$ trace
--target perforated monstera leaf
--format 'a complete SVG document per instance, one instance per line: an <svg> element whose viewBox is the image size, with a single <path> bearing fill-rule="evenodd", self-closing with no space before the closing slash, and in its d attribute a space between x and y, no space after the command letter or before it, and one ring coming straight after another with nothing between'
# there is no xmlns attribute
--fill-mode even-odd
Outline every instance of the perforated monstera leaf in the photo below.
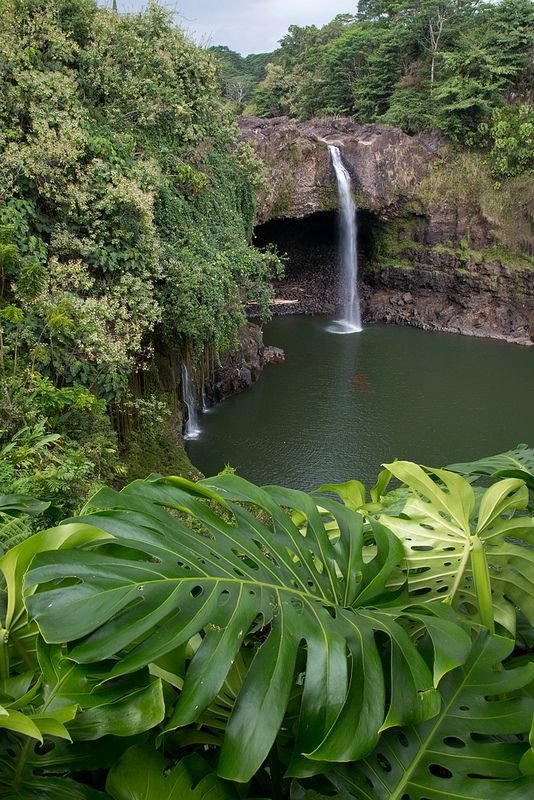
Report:
<svg viewBox="0 0 534 800"><path fill-rule="evenodd" d="M235 780L248 781L266 757L285 718L296 669L304 675L298 720L295 725L295 758L290 768L296 775L307 771L303 761L348 761L359 757L374 747L381 728L430 717L440 706L435 686L443 674L465 660L470 642L448 608L408 609L390 607L396 596L386 586L403 553L398 538L374 522L375 553L371 559L363 560L362 516L331 501L328 507L341 533L332 543L314 501L304 493L273 487L261 489L235 476L225 476L195 484L177 478L138 480L119 493L106 489L95 496L81 522L115 537L113 542L95 542L80 549L36 556L27 575L28 609L48 643L70 642L69 658L83 664L118 658L109 678L132 673L171 652L200 632L202 643L189 663L179 700L166 728L170 731L197 721L218 695L241 646L253 653L227 725L219 761L219 775ZM435 649L433 674L398 620L404 617L415 618L426 629ZM290 517L295 511L308 522L298 529ZM179 514L188 516L192 523L188 527Z"/></svg>
<svg viewBox="0 0 534 800"><path fill-rule="evenodd" d="M478 492L461 476L445 470L429 469L429 474L417 464L400 461L387 465L392 474L412 490L401 514L394 517L385 513L379 516L380 521L398 536L405 548L410 594L424 603L438 599L450 599L458 606L466 606L472 614L480 609L480 586L476 585L477 574L474 570L474 552L482 555L487 564L491 586L491 599L495 620L515 634L516 608L520 608L532 625L534 621L534 530L534 519L529 516L510 516L516 510L525 508L528 501L528 491L522 480L511 478L500 480L482 493Z"/></svg>
<svg viewBox="0 0 534 800"><path fill-rule="evenodd" d="M521 446L513 450L471 462L452 464L446 468L466 476L476 476L485 475L497 478L509 477L522 479L529 488L534 490L534 450L525 446Z"/></svg>
<svg viewBox="0 0 534 800"><path fill-rule="evenodd" d="M448 797L457 800L523 800L531 795L533 779L521 771L521 758L529 746L525 734L529 732L534 708L534 698L520 691L534 679L534 663L506 670L499 664L513 650L513 641L483 633L476 640L468 662L445 677L440 687L443 700L440 714L433 719L417 726L388 731L383 735L377 748L370 757L340 770L333 780L359 800L441 800Z"/></svg>
<svg viewBox="0 0 534 800"><path fill-rule="evenodd" d="M2 732L0 736L0 797L4 800L111 800L110 796L66 776L64 767L50 772L41 770L38 756L32 747L28 748L29 742L20 737L14 739ZM69 766L76 768L71 759ZM48 742L54 741L60 743L60 739L50 740Z"/></svg>

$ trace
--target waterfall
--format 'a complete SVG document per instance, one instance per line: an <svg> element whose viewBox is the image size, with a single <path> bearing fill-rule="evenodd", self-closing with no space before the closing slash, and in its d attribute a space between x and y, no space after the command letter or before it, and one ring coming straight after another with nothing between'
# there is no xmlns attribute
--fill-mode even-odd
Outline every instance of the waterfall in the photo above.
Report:
<svg viewBox="0 0 534 800"><path fill-rule="evenodd" d="M351 192L351 179L349 173L343 163L340 149L333 145L328 145L329 151L337 181L340 211L341 280L343 303L343 316L331 330L337 333L354 333L362 330L358 289L357 218L357 208Z"/></svg>
<svg viewBox="0 0 534 800"><path fill-rule="evenodd" d="M196 397L194 385L185 362L182 365L182 376L183 398L184 403L187 409L187 419L184 430L184 439L189 440L198 438L200 434L200 427L198 421L198 415L196 403Z"/></svg>

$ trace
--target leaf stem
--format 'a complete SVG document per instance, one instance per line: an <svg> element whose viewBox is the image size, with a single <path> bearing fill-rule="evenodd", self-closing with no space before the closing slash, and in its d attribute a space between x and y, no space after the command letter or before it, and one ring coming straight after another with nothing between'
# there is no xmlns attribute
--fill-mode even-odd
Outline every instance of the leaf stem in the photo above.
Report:
<svg viewBox="0 0 534 800"><path fill-rule="evenodd" d="M489 569L482 540L476 535L470 536L471 542L471 561L473 580L481 621L491 634L495 634L495 628Z"/></svg>
<svg viewBox="0 0 534 800"><path fill-rule="evenodd" d="M21 749L13 777L12 787L14 792L18 791L18 786L21 779L25 764L32 746L32 740L28 737Z"/></svg>
<svg viewBox="0 0 534 800"><path fill-rule="evenodd" d="M5 681L9 678L9 671L10 667L9 663L8 640L8 631L4 628L0 626L0 680L3 686Z"/></svg>
<svg viewBox="0 0 534 800"><path fill-rule="evenodd" d="M448 604L451 606L456 593L463 579L465 570L471 553L471 536L466 542L465 548L460 563L459 563L455 578L454 583L447 597Z"/></svg>

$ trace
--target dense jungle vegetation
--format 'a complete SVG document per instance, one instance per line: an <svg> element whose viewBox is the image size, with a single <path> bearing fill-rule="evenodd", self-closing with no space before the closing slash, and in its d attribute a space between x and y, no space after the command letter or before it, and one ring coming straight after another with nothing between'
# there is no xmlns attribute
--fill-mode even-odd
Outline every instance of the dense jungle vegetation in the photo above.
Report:
<svg viewBox="0 0 534 800"><path fill-rule="evenodd" d="M223 45L209 47L209 52L216 58L219 65L219 77L222 94L229 100L235 103L238 108L242 107L245 101L250 95L256 85L265 79L267 66L272 59L272 53L250 54L244 57L240 54Z"/></svg>
<svg viewBox="0 0 534 800"><path fill-rule="evenodd" d="M49 498L63 513L74 510L98 482L124 474L110 417L128 416L130 426L142 432L145 453L154 439L171 438L169 402L146 391L141 399L130 392L132 374L150 370L155 347L182 350L197 356L205 349L217 352L231 346L244 319L244 303L255 300L265 310L276 259L249 246L255 211L255 190L262 178L260 166L248 148L239 144L231 115L223 109L213 57L191 43L172 22L170 13L152 3L144 14L122 15L99 9L93 0L0 0L0 456L0 493L21 492Z"/></svg>
<svg viewBox="0 0 534 800"><path fill-rule="evenodd" d="M527 68L533 3L509 0L493 6L467 2L404 4L361 2L358 15L339 17L324 28L292 28L276 54L242 57L221 46L207 51L192 44L157 4L130 16L100 9L94 0L0 0L0 798L7 800L256 800L521 800L534 788L534 451L526 448L438 470L399 460L385 466L369 492L357 479L305 493L276 486L259 488L228 470L214 478L161 477L177 466L179 409L170 387L178 383L174 353L193 362L207 361L234 343L249 301L266 312L271 277L281 269L277 255L251 246L256 190L266 179L252 151L238 142L233 112L251 97L259 114L352 114L362 120L392 121L410 131L438 128L453 140L491 151L493 180L519 175L529 168L531 80Z"/></svg>
<svg viewBox="0 0 534 800"><path fill-rule="evenodd" d="M357 15L342 15L321 29L291 27L276 53L242 56L222 46L203 49L193 45L172 22L170 14L153 3L144 14L122 15L97 8L95 0L0 0L0 382L0 491L28 493L54 501L45 515L71 513L100 482L142 476L140 453L153 468L176 469L177 400L160 381L175 351L211 358L234 342L249 300L265 311L272 277L281 267L276 257L250 246L256 191L265 176L249 148L238 143L233 114L251 100L256 113L306 116L342 113L397 124L409 131L437 128L455 140L486 148L494 181L528 172L532 157L532 81L529 65L534 5L526 0L505 0L500 3L361 3Z"/></svg>
<svg viewBox="0 0 534 800"><path fill-rule="evenodd" d="M359 0L357 13L340 15L322 28L291 26L266 65L266 78L255 84L250 66L236 54L220 52L228 89L227 96L258 116L288 115L305 119L335 115L351 115L359 122L376 122L395 125L410 133L438 129L453 142L490 149L492 167L497 178L519 174L533 164L531 140L534 130L532 53L533 49L534 3L530 0L503 0L497 3L459 0ZM230 64L235 73L233 88L228 71ZM243 90L238 98L234 89L238 84Z"/></svg>

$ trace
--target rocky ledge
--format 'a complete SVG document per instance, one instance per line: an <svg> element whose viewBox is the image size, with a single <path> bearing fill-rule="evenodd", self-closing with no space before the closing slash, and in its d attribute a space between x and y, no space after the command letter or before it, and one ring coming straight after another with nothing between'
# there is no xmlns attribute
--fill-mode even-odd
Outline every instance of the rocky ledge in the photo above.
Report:
<svg viewBox="0 0 534 800"><path fill-rule="evenodd" d="M266 362L264 354L265 350L261 327L250 322L240 328L237 348L225 353L204 387L204 397L208 405L213 405L228 397L241 392L248 388L258 380Z"/></svg>
<svg viewBox="0 0 534 800"><path fill-rule="evenodd" d="M474 263L468 258L459 259L456 255L426 252L426 262L421 262L421 253L414 253L409 265L364 263L361 270L363 277L360 286L362 317L365 323L387 323L503 340L523 345L532 345L534 341L534 284L532 267L510 268L497 261ZM273 314L336 314L339 290L337 258L333 254L314 270L299 274L296 270L276 286L276 298L272 305Z"/></svg>
<svg viewBox="0 0 534 800"><path fill-rule="evenodd" d="M250 321L239 330L238 347L225 353L204 387L204 398L208 405L212 405L226 398L244 391L256 382L259 378L265 365L280 363L285 360L285 354L282 348L271 346L265 346L263 340L263 333L261 327Z"/></svg>
<svg viewBox="0 0 534 800"><path fill-rule="evenodd" d="M277 218L301 218L318 212L337 208L337 194L327 144L339 145L354 180L360 206L374 211L384 220L393 217L406 198L411 197L444 147L444 139L435 135L410 136L395 127L372 124L359 125L349 120L299 122L286 117L270 119L244 117L239 120L242 139L251 145L266 166L268 173L267 187L259 194L258 223Z"/></svg>

